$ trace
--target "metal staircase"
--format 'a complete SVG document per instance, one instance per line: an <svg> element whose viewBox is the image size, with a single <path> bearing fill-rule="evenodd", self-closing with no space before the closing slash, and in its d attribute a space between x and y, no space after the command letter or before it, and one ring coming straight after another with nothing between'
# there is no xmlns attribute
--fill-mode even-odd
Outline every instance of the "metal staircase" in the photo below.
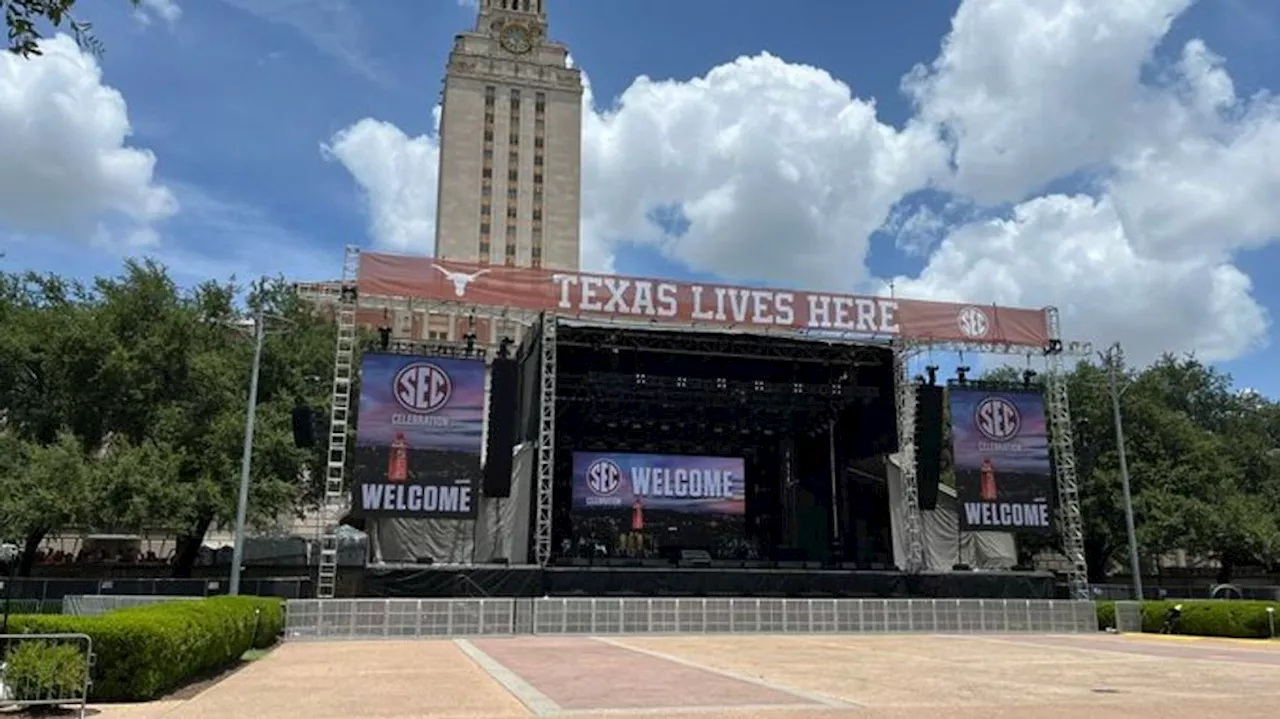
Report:
<svg viewBox="0 0 1280 719"><path fill-rule="evenodd" d="M336 590L338 569L338 523L347 507L348 495L345 478L349 418L355 371L355 351L357 338L356 313L358 302L356 284L359 262L359 249L348 245L344 255L342 278L335 311L337 330L331 403L330 425L325 472L325 492L318 516L320 543L319 567L316 585L316 599L334 598Z"/></svg>

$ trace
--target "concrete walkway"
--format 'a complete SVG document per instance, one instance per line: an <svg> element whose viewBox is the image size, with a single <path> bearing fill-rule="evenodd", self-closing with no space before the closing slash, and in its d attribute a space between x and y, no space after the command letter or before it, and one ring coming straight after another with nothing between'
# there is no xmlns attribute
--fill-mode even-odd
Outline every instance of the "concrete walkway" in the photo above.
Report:
<svg viewBox="0 0 1280 719"><path fill-rule="evenodd" d="M1099 635L1037 636L804 635L792 636L550 637L477 638L470 640L289 643L189 700L97 708L100 719L239 719L380 719L560 716L639 717L738 717L895 719L909 717L961 719L1039 718L1141 719L1160 717L1267 719L1280 715L1280 644Z"/></svg>

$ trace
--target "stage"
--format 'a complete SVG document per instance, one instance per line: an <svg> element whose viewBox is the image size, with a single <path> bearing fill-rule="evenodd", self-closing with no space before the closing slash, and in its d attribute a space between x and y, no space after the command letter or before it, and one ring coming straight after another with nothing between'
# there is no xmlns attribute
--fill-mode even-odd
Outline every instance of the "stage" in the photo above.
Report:
<svg viewBox="0 0 1280 719"><path fill-rule="evenodd" d="M1056 595L1054 575L1046 572L931 572L912 574L895 571L846 570L839 569L727 567L699 568L663 566L557 566L553 567L488 565L452 566L393 564L366 568L360 596L393 598L500 597L615 597L874 598L942 598L1053 599Z"/></svg>

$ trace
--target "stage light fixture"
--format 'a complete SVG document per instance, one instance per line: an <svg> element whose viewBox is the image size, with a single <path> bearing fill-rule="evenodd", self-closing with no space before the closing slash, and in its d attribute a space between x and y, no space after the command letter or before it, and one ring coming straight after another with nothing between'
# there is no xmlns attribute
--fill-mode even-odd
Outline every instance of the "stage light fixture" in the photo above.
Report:
<svg viewBox="0 0 1280 719"><path fill-rule="evenodd" d="M341 302L355 304L358 300L358 291L355 285L343 285L340 291L340 298Z"/></svg>
<svg viewBox="0 0 1280 719"><path fill-rule="evenodd" d="M957 383L963 385L967 383L967 374L971 371L971 367L965 366L956 367Z"/></svg>
<svg viewBox="0 0 1280 719"><path fill-rule="evenodd" d="M503 336L500 341L498 351L498 357L503 359L510 358L511 354L511 347L514 342L510 337Z"/></svg>
<svg viewBox="0 0 1280 719"><path fill-rule="evenodd" d="M465 356L472 356L475 351L475 347L477 339L477 335L473 332L469 332L464 335L465 347Z"/></svg>
<svg viewBox="0 0 1280 719"><path fill-rule="evenodd" d="M1023 372L1022 378L1024 386L1029 388L1038 374L1035 370L1028 369Z"/></svg>
<svg viewBox="0 0 1280 719"><path fill-rule="evenodd" d="M933 386L937 385L937 374L940 368L934 365L930 365L925 368L927 375L928 385Z"/></svg>
<svg viewBox="0 0 1280 719"><path fill-rule="evenodd" d="M379 342L381 350L386 351L389 349L391 336L391 328L384 326L378 328Z"/></svg>

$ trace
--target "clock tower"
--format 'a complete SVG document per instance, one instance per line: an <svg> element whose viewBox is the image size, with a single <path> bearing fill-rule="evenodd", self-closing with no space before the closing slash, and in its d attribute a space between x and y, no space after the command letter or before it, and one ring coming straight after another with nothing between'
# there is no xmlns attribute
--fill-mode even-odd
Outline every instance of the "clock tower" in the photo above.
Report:
<svg viewBox="0 0 1280 719"><path fill-rule="evenodd" d="M440 155L435 253L441 259L520 267L573 270L579 267L580 172L583 86L580 71L568 65L568 47L548 40L547 0L481 0L475 29L456 36L445 76L440 129Z"/></svg>

